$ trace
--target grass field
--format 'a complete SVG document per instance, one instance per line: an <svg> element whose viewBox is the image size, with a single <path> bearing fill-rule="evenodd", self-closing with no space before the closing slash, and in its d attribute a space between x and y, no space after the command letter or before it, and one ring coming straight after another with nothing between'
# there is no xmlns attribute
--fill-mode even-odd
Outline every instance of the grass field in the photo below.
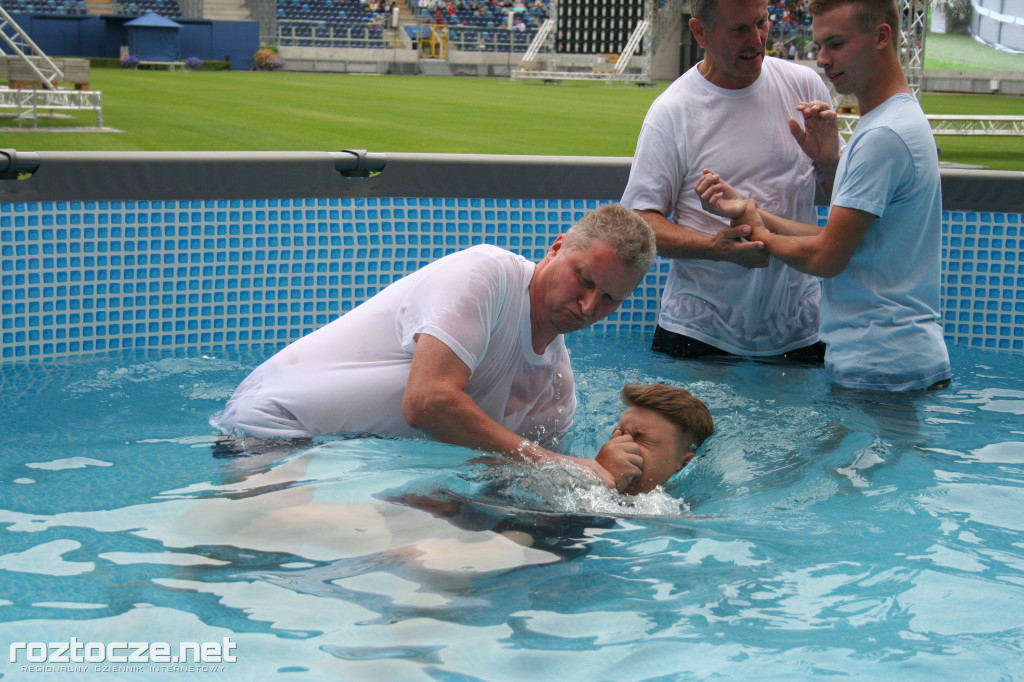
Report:
<svg viewBox="0 0 1024 682"><path fill-rule="evenodd" d="M978 42L970 36L961 34L942 34L930 33L926 36L924 68L929 69L1018 71L1024 71L1024 54L1020 54L997 50Z"/></svg>
<svg viewBox="0 0 1024 682"><path fill-rule="evenodd" d="M95 117L82 113L72 120L52 119L44 122L48 132L4 132L2 146L28 151L62 150L85 151L168 150L332 150L358 148L388 152L417 152L631 156L646 109L667 84L646 88L584 84L514 83L507 79L335 75L280 72L181 72L93 69L92 87L104 93L104 124L123 133L56 132L57 127L94 125ZM939 137L943 161L983 165L998 169L1024 170L1024 138ZM926 94L922 102L928 113L1005 114L1024 116L1024 98Z"/></svg>
<svg viewBox="0 0 1024 682"><path fill-rule="evenodd" d="M507 79L453 78L411 76L362 76L277 72L178 72L95 69L92 78L93 88L104 92L104 123L125 133L121 134L45 133L21 135L34 149L129 150L326 150L364 148L377 151L631 156L645 111L661 89L513 83ZM89 116L77 116L88 125ZM16 137L18 147L29 148Z"/></svg>

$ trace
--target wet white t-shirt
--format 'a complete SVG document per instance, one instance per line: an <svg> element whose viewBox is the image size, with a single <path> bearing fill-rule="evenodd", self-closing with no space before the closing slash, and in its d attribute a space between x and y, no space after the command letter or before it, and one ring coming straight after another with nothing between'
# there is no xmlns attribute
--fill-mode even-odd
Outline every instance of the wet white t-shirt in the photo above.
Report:
<svg viewBox="0 0 1024 682"><path fill-rule="evenodd" d="M446 344L472 371L465 391L487 415L524 437L549 446L569 429L576 404L573 376L564 340L560 335L538 356L532 348L528 287L536 265L515 254L488 244L451 254L403 278L345 315L287 346L257 368L237 388L222 412L212 418L210 423L224 432L266 438L288 438L349 432L405 436L426 435L406 424L400 407L419 333L431 335Z"/></svg>
<svg viewBox="0 0 1024 682"><path fill-rule="evenodd" d="M692 230L710 236L727 227L729 222L704 211L693 188L705 168L715 171L743 195L756 198L759 205L772 213L806 223L815 223L815 184L812 163L791 135L788 119L801 117L795 106L801 101L828 100L829 92L815 71L783 60L765 58L759 79L749 87L733 90L712 85L694 66L668 87L649 109L641 131L622 203L636 210L655 210ZM672 260L662 297L658 324L669 331L689 336L734 354L758 356L780 354L814 343L818 338L820 285L817 278L799 272L772 258L767 268L748 269L736 264L696 259Z"/></svg>

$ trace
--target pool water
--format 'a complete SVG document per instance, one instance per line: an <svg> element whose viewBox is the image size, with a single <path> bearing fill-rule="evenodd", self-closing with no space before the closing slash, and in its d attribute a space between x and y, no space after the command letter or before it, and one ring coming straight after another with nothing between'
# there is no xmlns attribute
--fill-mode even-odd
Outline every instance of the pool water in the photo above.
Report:
<svg viewBox="0 0 1024 682"><path fill-rule="evenodd" d="M661 491L632 500L593 487L570 471L491 468L472 451L440 444L385 438L333 438L247 457L216 456L208 420L261 356L162 357L119 355L57 363L0 365L0 472L0 637L5 653L12 642L233 642L235 660L200 671L206 679L526 680L777 679L1024 679L1024 398L1019 356L953 347L954 383L950 389L909 396L832 389L818 368L748 361L684 362L648 354L644 335L579 334L570 339L581 407L567 449L593 456L618 416L618 389L629 380L683 384L710 406L717 430L691 465ZM24 652L0 666L5 679L46 679L54 672L32 670ZM190 679L175 667L148 664L127 679ZM119 679L87 662L80 677Z"/></svg>

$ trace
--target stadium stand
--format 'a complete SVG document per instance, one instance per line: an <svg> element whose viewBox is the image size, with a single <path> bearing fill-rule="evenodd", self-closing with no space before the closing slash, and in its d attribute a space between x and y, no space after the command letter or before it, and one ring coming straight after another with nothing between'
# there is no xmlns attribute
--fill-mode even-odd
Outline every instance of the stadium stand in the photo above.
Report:
<svg viewBox="0 0 1024 682"><path fill-rule="evenodd" d="M484 52L526 52L540 25L548 15L548 6L546 0L535 0L529 6L518 0L452 0L428 0L417 7L418 24L444 25L448 31L448 46L458 50ZM416 41L422 32L416 24L403 27L411 40Z"/></svg>
<svg viewBox="0 0 1024 682"><path fill-rule="evenodd" d="M492 52L496 51L522 53L526 52L535 31L525 32L510 31L492 28L488 29L465 26L451 26L449 30L449 46L459 50L470 51Z"/></svg>
<svg viewBox="0 0 1024 682"><path fill-rule="evenodd" d="M548 0L395 0L403 5L402 26L391 26L393 0L276 0L276 9L279 35L283 44L307 47L359 48L381 49L399 45L397 30L405 33L407 42L416 45L424 24L443 24L447 29L448 48L469 52L501 52L524 53L549 13ZM769 0L769 10L773 23L772 34L777 52L784 56L788 44L809 34L810 18L806 11L806 0ZM89 14L86 0L4 0L4 6L9 12L72 16ZM140 16L150 11L172 19L183 18L178 0L114 0L110 3L114 13L124 16Z"/></svg>
<svg viewBox="0 0 1024 682"><path fill-rule="evenodd" d="M140 16L149 12L153 12L167 18L175 19L183 17L177 0L132 0L129 2L116 2L116 8L119 14L130 16Z"/></svg>
<svg viewBox="0 0 1024 682"><path fill-rule="evenodd" d="M3 6L10 13L76 16L84 16L90 14L85 0L4 0ZM125 16L140 16L151 11L169 18L180 18L182 15L178 0L131 0L112 3L114 13Z"/></svg>
<svg viewBox="0 0 1024 682"><path fill-rule="evenodd" d="M790 56L790 45L802 52L811 38L811 17L807 10L807 2L803 0L769 0L768 6L769 16L771 23L769 53L782 57Z"/></svg>
<svg viewBox="0 0 1024 682"><path fill-rule="evenodd" d="M386 48L388 44L384 37L384 26L388 21L384 13L356 0L279 0L277 7L278 24L281 37L296 46Z"/></svg>
<svg viewBox="0 0 1024 682"><path fill-rule="evenodd" d="M811 17L806 8L806 2L799 0L785 1L773 0L768 3L769 14L774 27L785 26L811 26Z"/></svg>
<svg viewBox="0 0 1024 682"><path fill-rule="evenodd" d="M87 10L84 0L4 0L3 7L10 13L40 14L78 16L87 15Z"/></svg>
<svg viewBox="0 0 1024 682"><path fill-rule="evenodd" d="M419 38L421 24L442 24L450 29L449 43L452 48L470 51L504 51L525 52L539 24L547 14L546 3L539 0L532 6L494 3L490 0L467 0L463 2L433 2L416 7L413 21L402 27L414 45ZM384 31L391 29L391 5L382 2L379 6L372 0L277 0L277 15L281 36L289 45L323 47L388 47ZM513 29L508 31L509 13L513 16Z"/></svg>

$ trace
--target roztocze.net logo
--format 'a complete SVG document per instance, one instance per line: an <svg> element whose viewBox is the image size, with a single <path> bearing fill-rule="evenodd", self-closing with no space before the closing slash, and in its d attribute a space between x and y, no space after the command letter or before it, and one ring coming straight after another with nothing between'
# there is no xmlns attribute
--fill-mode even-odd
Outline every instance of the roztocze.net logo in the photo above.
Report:
<svg viewBox="0 0 1024 682"><path fill-rule="evenodd" d="M12 642L9 648L9 663L22 663L23 672L55 672L83 670L86 663L94 671L145 672L163 670L177 670L183 672L198 672L223 670L224 666L213 666L209 664L235 663L237 659L233 651L238 645L227 636L220 642L181 642L175 645L164 642L82 642L72 636L67 642Z"/></svg>

